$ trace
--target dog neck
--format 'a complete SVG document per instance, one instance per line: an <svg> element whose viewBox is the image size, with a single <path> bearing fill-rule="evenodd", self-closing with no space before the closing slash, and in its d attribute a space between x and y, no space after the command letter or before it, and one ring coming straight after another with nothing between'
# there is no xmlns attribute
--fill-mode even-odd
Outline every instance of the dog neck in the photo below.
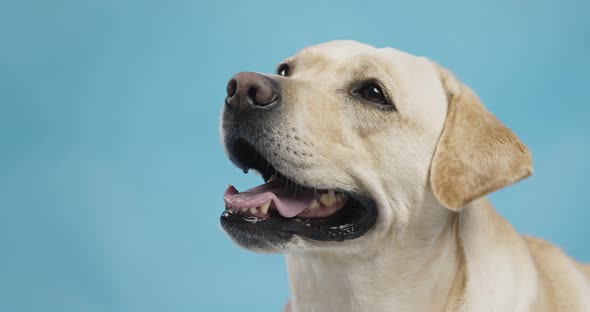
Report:
<svg viewBox="0 0 590 312"><path fill-rule="evenodd" d="M391 311L392 307L397 311L441 311L447 303L452 286L456 282L462 258L457 238L458 222L458 214L449 211L443 207L422 207L429 217L419 217L414 220L429 220L423 224L416 222L409 226L410 232L405 235L389 233L388 238L377 244L355 254L342 255L335 251L322 251L293 254L288 254L286 258L292 295L290 304L292 311Z"/></svg>
<svg viewBox="0 0 590 312"><path fill-rule="evenodd" d="M518 292L518 288L522 283L531 284L535 280L534 264L527 260L526 246L508 223L498 215L485 198L475 201L460 213L451 212L441 207L427 207L428 218L421 216L415 220L429 220L422 223L415 222L409 228L409 232L403 237L385 240L366 251L344 256L335 251L329 252L322 251L287 254L286 259L291 290L290 311L453 311L467 308L474 311L486 310L473 302L491 302L481 297L498 296L497 302L513 302L514 306L497 306L499 312L514 307L524 307L534 298L534 291L526 294ZM508 285L501 289L488 289L485 285ZM479 265L469 265L465 259L472 260ZM514 263L525 264L518 268L512 267ZM465 298L480 298L470 302ZM524 246L508 246L514 244Z"/></svg>

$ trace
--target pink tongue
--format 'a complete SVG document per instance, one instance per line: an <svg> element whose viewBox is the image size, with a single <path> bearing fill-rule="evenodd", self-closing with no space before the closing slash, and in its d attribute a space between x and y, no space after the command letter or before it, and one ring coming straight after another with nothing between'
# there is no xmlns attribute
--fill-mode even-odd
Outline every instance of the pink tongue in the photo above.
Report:
<svg viewBox="0 0 590 312"><path fill-rule="evenodd" d="M281 216L288 218L294 217L302 212L306 209L314 198L313 192L306 190L299 190L295 193L286 191L283 183L276 180L247 190L241 193L236 190L233 186L229 185L224 195L224 200L227 205L239 208L246 208L259 207L271 200Z"/></svg>

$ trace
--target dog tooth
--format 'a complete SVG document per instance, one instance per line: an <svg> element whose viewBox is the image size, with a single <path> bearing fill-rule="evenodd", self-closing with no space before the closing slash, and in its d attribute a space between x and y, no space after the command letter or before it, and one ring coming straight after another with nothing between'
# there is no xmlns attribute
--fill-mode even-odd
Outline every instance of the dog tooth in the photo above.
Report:
<svg viewBox="0 0 590 312"><path fill-rule="evenodd" d="M271 176L267 182L267 183L270 182L271 182L277 179L277 178L276 174L275 174Z"/></svg>
<svg viewBox="0 0 590 312"><path fill-rule="evenodd" d="M326 194L328 193L322 193L319 198L319 202L324 205L327 205L327 203L329 199L328 195Z"/></svg>
<svg viewBox="0 0 590 312"><path fill-rule="evenodd" d="M320 200L319 198L320 203L321 203L325 206L332 206L331 199L328 193L324 193L320 195Z"/></svg>
<svg viewBox="0 0 590 312"><path fill-rule="evenodd" d="M241 207L239 209L243 212L245 212L249 209L246 207Z"/></svg>
<svg viewBox="0 0 590 312"><path fill-rule="evenodd" d="M334 191L333 192L332 190L328 192L328 195L330 199L331 204L333 204L337 201L336 198Z"/></svg>
<svg viewBox="0 0 590 312"><path fill-rule="evenodd" d="M261 206L260 205L260 209L261 213L266 215L268 211L269 207L271 203L271 201L269 201L267 202Z"/></svg>
<svg viewBox="0 0 590 312"><path fill-rule="evenodd" d="M255 207L251 207L253 208L249 208L249 212L252 214L255 214L257 212L257 208Z"/></svg>
<svg viewBox="0 0 590 312"><path fill-rule="evenodd" d="M313 199L308 207L309 211L310 210L316 209L320 207L320 204L317 199Z"/></svg>

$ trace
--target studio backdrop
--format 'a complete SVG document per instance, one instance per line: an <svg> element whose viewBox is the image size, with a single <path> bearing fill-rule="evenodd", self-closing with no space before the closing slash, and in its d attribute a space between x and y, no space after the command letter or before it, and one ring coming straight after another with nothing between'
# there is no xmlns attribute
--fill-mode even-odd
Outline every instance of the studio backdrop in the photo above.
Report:
<svg viewBox="0 0 590 312"><path fill-rule="evenodd" d="M427 57L450 69L479 95L488 108L510 127L532 151L535 171L531 178L490 196L498 211L521 232L553 241L578 260L590 262L590 208L588 204L590 137L590 40L589 1L268 1L4 0L0 4L0 311L143 311L280 311L290 294L282 256L258 255L235 246L220 227L219 218L224 208L222 196L229 181L240 189L261 183L259 176L243 174L226 159L219 138L219 118L229 77L240 71L272 72L281 60L308 45L336 39L353 39L381 47L389 46Z"/></svg>

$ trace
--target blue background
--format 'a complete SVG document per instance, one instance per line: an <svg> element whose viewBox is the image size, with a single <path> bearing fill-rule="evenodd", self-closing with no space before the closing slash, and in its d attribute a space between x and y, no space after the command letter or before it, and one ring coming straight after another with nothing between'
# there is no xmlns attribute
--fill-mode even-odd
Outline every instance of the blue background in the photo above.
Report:
<svg viewBox="0 0 590 312"><path fill-rule="evenodd" d="M295 1L286 2L97 0L93 1L0 1L0 311L279 311L288 297L287 277L281 256L257 255L235 247L220 228L218 218L223 208L222 194L228 182L243 188L261 182L256 175L244 175L227 161L219 144L218 123L227 79L240 70L269 71L283 58L308 45L334 39L355 39L379 46L391 46L434 59L450 69L476 90L488 107L519 135L533 152L536 171L532 178L490 196L498 209L519 231L552 240L577 259L589 261L590 208L587 204L590 142L589 137L590 7L587 1L426 2L422 1L345 2Z"/></svg>

